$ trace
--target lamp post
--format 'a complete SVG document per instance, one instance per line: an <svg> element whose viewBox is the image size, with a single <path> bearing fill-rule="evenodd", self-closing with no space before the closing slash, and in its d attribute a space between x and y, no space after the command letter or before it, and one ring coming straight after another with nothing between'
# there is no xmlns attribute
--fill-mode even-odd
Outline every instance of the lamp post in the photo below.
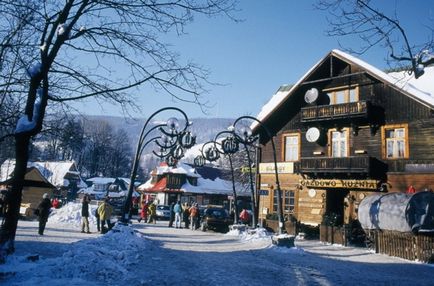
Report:
<svg viewBox="0 0 434 286"><path fill-rule="evenodd" d="M166 107L158 110L149 117L144 124L139 137L133 162L128 193L124 203L122 219L123 223L128 221L128 213L130 209L132 196L134 189L134 185L137 172L141 155L145 147L151 142L157 142L165 136L176 138L176 143L179 139L181 143L185 143L184 146L189 148L194 145L195 139L187 129L190 124L187 115L181 109L174 107ZM168 119L166 123L162 124L158 124L147 130L152 119L157 115L165 111L175 111L181 113L185 121L185 127L179 132L179 123L177 119L173 117ZM151 139L145 142L146 138L154 131L158 129L163 135L151 138Z"/></svg>
<svg viewBox="0 0 434 286"><path fill-rule="evenodd" d="M243 144L247 157L248 161L249 177L249 182L251 193L251 206L253 215L252 216L252 227L256 228L257 224L258 212L256 202L257 195L254 186L253 179L252 162L248 146L252 146L257 138L253 137L250 128L245 126L236 131L235 124L240 121L237 120L230 128L232 131L237 142Z"/></svg>
<svg viewBox="0 0 434 286"><path fill-rule="evenodd" d="M214 143L216 145L220 145L221 150L216 146L216 149L222 154L227 156L229 160L231 173L232 186L234 206L234 224L238 224L238 215L239 215L237 203L237 196L235 184L235 180L233 164L232 159L232 154L236 153L239 149L239 145L233 133L229 131L222 131L215 136ZM224 134L228 134L228 136L219 143L218 140L219 136Z"/></svg>
<svg viewBox="0 0 434 286"><path fill-rule="evenodd" d="M245 119L254 121L258 123L265 131L271 142L273 154L274 168L276 189L277 193L277 207L279 226L279 235L285 232L284 220L283 219L282 197L279 179L278 174L276 151L274 140L274 137L266 125L256 118L251 116L242 116L235 120L233 125L234 129L234 133L237 135L237 139L241 141L245 146L250 144L254 141L252 137L252 132L250 128L246 126L240 130L240 135L237 134L236 124Z"/></svg>
<svg viewBox="0 0 434 286"><path fill-rule="evenodd" d="M221 144L216 140L219 136L225 133L229 133L233 136L232 132L226 131L222 131L216 135L215 140L204 143L200 151L202 155L198 155L194 160L195 166L202 166L205 164L205 160L212 162L217 160L220 158L220 154L228 157L230 164L232 184L233 195L234 201L234 224L238 224L238 218L237 197L235 185L234 171L233 166L231 154L235 153L238 149L238 145L237 141L235 147L232 145L232 148L228 148L230 147L227 143L230 137L224 139ZM214 145L208 149L205 149L205 145L212 144Z"/></svg>

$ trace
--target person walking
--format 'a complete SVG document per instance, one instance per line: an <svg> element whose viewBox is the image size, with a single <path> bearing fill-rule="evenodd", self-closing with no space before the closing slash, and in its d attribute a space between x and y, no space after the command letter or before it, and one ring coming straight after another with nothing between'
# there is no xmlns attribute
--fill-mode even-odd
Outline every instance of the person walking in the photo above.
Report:
<svg viewBox="0 0 434 286"><path fill-rule="evenodd" d="M149 207L148 208L149 219L148 223L154 222L152 223L156 224L156 205L154 203L150 203Z"/></svg>
<svg viewBox="0 0 434 286"><path fill-rule="evenodd" d="M177 228L181 228L181 221L182 209L180 201L179 201L174 205L173 209L175 216L175 227Z"/></svg>
<svg viewBox="0 0 434 286"><path fill-rule="evenodd" d="M192 230L196 230L198 227L198 223L199 211L197 205L197 203L193 203L192 208L191 206L189 210L190 216L190 220L191 228Z"/></svg>
<svg viewBox="0 0 434 286"><path fill-rule="evenodd" d="M111 215L113 211L113 209L109 202L109 198L105 198L103 202L98 208L98 214L100 218L101 224L101 233L103 234L110 230L112 226L110 220ZM105 223L107 223L107 230L105 227Z"/></svg>
<svg viewBox="0 0 434 286"><path fill-rule="evenodd" d="M99 233L101 230L101 222L98 211L99 207L102 203L103 202L99 201L97 207L94 212L95 218L96 218L97 230Z"/></svg>
<svg viewBox="0 0 434 286"><path fill-rule="evenodd" d="M188 229L189 227L190 218L189 217L190 215L189 210L189 206L187 202L185 202L183 206L183 219L185 227L186 228Z"/></svg>
<svg viewBox="0 0 434 286"><path fill-rule="evenodd" d="M49 213L50 215L51 203L48 193L44 193L42 199L37 208L37 214L39 218L39 227L38 231L39 235L43 235L45 228L47 220L48 222Z"/></svg>
<svg viewBox="0 0 434 286"><path fill-rule="evenodd" d="M139 217L138 221L140 224L141 220L144 220L145 223L147 223L148 215L148 202L143 200L142 201L141 205L140 218Z"/></svg>
<svg viewBox="0 0 434 286"><path fill-rule="evenodd" d="M167 226L172 227L173 227L173 223L175 219L175 215L174 208L175 204L173 201L170 205L169 210L170 214L169 219L169 225Z"/></svg>
<svg viewBox="0 0 434 286"><path fill-rule="evenodd" d="M82 200L82 204L81 217L82 215L81 232L83 233L90 233L89 224L89 219L88 221L89 213L89 206L90 198L87 194L83 196Z"/></svg>

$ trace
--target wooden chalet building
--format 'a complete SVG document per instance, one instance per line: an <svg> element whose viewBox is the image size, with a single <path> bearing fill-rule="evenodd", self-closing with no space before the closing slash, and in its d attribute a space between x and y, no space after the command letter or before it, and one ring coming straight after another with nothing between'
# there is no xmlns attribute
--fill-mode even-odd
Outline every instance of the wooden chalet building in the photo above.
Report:
<svg viewBox="0 0 434 286"><path fill-rule="evenodd" d="M377 192L405 192L413 187L415 191L434 189L434 68L427 68L424 75L416 80L406 72L387 74L357 58L338 50L333 50L310 69L295 85L281 87L256 117L275 135L276 151L282 195L284 216L292 215L301 224L319 226L326 218L333 219L335 225L349 224L357 219L358 205L363 198ZM259 167L257 184L260 190L260 219L277 212L277 201L272 148L270 141L260 124L252 123L253 134L259 134L263 146L259 152Z"/></svg>
<svg viewBox="0 0 434 286"><path fill-rule="evenodd" d="M210 204L217 205L222 205L229 208L229 200L228 196L232 195L231 184L227 181L223 180L219 177L220 173L210 167L201 168L199 172L195 167L179 162L177 167L169 167L164 161L150 173L151 177L147 182L137 187L136 191L142 194L142 199L149 201L157 200L158 204L169 205L173 202L180 201L182 203L186 202L190 204L194 202L200 205L206 205Z"/></svg>

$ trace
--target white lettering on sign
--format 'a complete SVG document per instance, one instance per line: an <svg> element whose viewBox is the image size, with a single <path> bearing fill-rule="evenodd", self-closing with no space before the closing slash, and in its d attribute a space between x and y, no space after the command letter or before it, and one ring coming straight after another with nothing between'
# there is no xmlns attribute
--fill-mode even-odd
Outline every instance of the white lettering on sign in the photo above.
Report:
<svg viewBox="0 0 434 286"><path fill-rule="evenodd" d="M294 163L292 162L278 162L277 165L277 170L279 174L283 174L285 173L290 174L294 173ZM274 174L275 172L275 164L273 163L260 163L259 166L259 173L262 174Z"/></svg>

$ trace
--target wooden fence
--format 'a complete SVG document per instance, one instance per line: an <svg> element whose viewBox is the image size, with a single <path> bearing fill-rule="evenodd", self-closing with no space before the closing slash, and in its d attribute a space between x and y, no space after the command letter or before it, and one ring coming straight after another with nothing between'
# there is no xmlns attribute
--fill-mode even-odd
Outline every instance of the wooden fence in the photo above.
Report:
<svg viewBox="0 0 434 286"><path fill-rule="evenodd" d="M434 235L423 235L419 234L417 235L410 233L405 233L390 231L368 231L368 237L372 243L372 249L374 249L376 253L386 254L392 256L404 258L404 259L418 261L426 263L434 263Z"/></svg>
<svg viewBox="0 0 434 286"><path fill-rule="evenodd" d="M370 231L366 231L366 247L370 248L377 253L379 253L402 258L409 260L427 263L434 263L434 234L429 235L406 233L391 231L380 231L372 230ZM340 244L344 246L349 244L351 229L344 226L334 226L320 225L320 241L335 244Z"/></svg>
<svg viewBox="0 0 434 286"><path fill-rule="evenodd" d="M320 225L320 241L329 243L334 244L340 244L346 246L348 238L347 240L345 233L345 228L341 226L340 227L336 226Z"/></svg>

